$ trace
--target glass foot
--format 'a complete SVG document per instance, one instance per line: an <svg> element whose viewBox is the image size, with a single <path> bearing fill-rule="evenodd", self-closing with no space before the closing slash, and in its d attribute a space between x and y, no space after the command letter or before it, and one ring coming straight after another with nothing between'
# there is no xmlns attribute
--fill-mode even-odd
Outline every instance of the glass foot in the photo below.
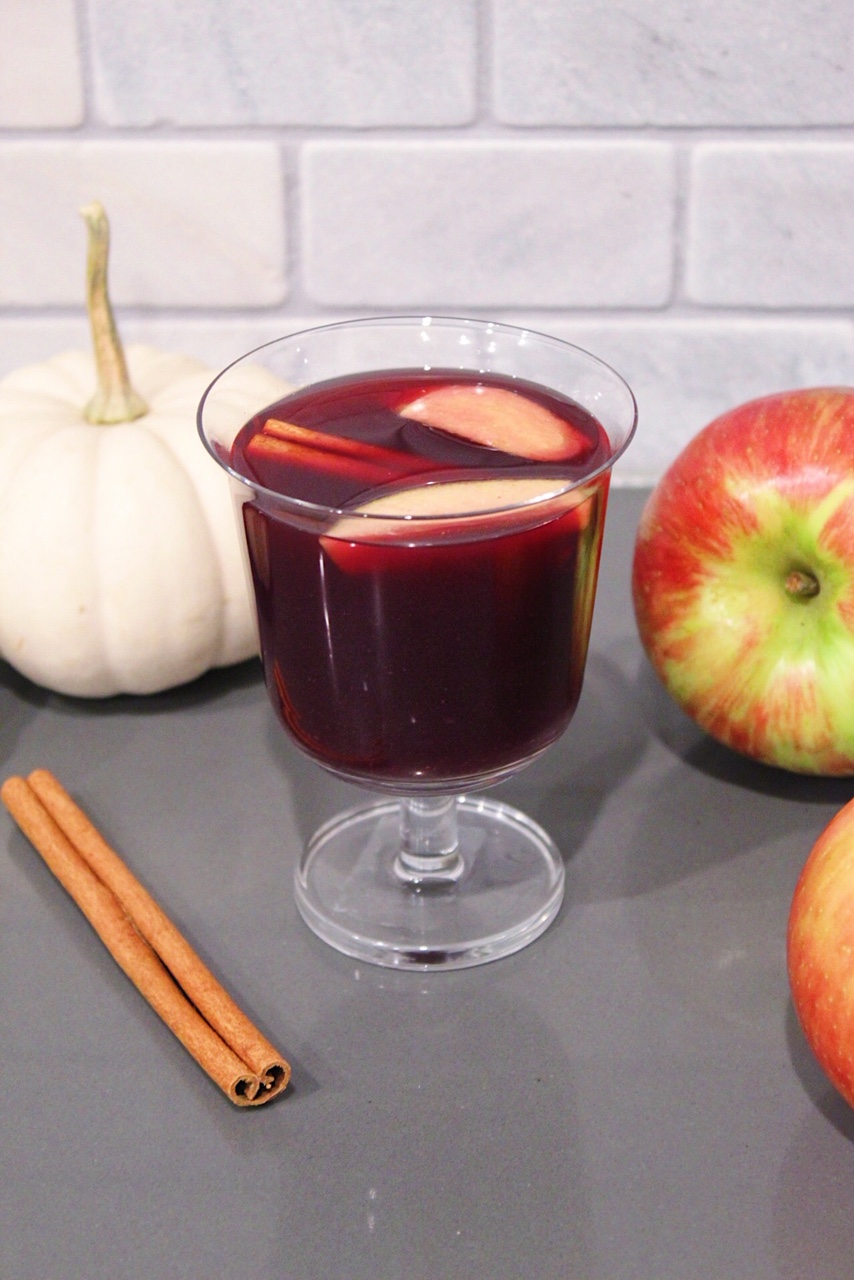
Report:
<svg viewBox="0 0 854 1280"><path fill-rule="evenodd" d="M439 849L436 872L429 870L430 858L401 852L402 828L406 828L407 802L391 799L340 813L317 831L306 848L296 873L296 902L304 921L326 942L347 955L384 966L422 970L470 967L508 955L528 945L546 929L559 909L564 893L564 865L550 837L526 815L501 802L463 796L455 801L456 839L455 850Z"/></svg>

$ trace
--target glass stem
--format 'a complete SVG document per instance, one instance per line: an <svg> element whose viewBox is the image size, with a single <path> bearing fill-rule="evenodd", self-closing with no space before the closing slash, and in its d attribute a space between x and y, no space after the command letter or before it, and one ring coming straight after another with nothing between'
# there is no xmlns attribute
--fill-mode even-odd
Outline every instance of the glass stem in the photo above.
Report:
<svg viewBox="0 0 854 1280"><path fill-rule="evenodd" d="M424 797L406 797L401 800L401 848L395 863L395 871L399 879L415 886L446 885L458 880L465 866L458 848L457 800L455 796Z"/></svg>

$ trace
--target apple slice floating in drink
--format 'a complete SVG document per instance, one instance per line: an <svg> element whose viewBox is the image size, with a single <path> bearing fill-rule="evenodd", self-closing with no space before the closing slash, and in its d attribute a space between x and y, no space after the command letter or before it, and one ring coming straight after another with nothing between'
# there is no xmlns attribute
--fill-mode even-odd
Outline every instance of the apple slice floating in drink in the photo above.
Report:
<svg viewBox="0 0 854 1280"><path fill-rule="evenodd" d="M591 448L591 442L583 433L539 403L515 391L477 383L461 383L435 387L397 410L400 415L474 443L520 457L540 462L581 461Z"/></svg>
<svg viewBox="0 0 854 1280"><path fill-rule="evenodd" d="M589 523L591 508L589 500L597 485L562 492L561 481L553 478L508 476L495 478L442 481L386 492L353 508L351 515L342 516L320 540L324 550L340 568L351 572L374 567L376 546L403 547L451 544L464 533L463 541L517 534L573 512L573 528L577 532Z"/></svg>

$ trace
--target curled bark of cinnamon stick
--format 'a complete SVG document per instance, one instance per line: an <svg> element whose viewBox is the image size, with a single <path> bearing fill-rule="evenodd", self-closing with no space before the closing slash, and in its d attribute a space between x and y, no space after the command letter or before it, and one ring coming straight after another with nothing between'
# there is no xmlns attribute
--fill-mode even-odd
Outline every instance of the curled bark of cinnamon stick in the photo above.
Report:
<svg viewBox="0 0 854 1280"><path fill-rule="evenodd" d="M9 778L0 789L0 799L89 921L118 964L203 1069L237 1106L260 1105L284 1091L290 1076L290 1065L242 1012L154 900L51 773L40 769L25 778Z"/></svg>

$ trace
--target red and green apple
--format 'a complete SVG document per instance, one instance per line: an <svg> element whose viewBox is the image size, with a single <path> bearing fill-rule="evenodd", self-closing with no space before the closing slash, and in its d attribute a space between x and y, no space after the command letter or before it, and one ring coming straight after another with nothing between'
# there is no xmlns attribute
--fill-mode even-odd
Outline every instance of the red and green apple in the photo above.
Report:
<svg viewBox="0 0 854 1280"><path fill-rule="evenodd" d="M850 802L835 816L817 840L801 872L790 907L787 938L787 963L793 1004L805 1036L824 1072L849 1104L854 1105L854 801Z"/></svg>
<svg viewBox="0 0 854 1280"><path fill-rule="evenodd" d="M695 436L659 481L642 514L634 553L632 591L639 633L652 666L675 701L711 736L748 757L795 772L823 775L854 775L854 389L817 387L769 395L721 415Z"/></svg>

